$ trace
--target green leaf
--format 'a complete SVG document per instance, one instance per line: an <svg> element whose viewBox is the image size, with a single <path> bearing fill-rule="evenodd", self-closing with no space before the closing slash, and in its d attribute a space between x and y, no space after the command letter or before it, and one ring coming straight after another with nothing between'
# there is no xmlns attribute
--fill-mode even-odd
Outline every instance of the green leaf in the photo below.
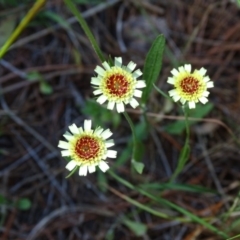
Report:
<svg viewBox="0 0 240 240"><path fill-rule="evenodd" d="M94 50L102 63L103 62L105 61L105 58L97 42L86 21L83 17L81 13L76 6L71 0L64 0L65 3L69 9L72 13L77 19L79 23L83 29L90 42L91 43Z"/></svg>
<svg viewBox="0 0 240 240"><path fill-rule="evenodd" d="M38 72L34 71L30 72L29 71L26 75L27 80L29 81L33 81L42 80L43 79L42 75Z"/></svg>
<svg viewBox="0 0 240 240"><path fill-rule="evenodd" d="M117 175L113 172L112 171L108 171L109 174L119 182L126 186L127 187L133 190L135 190L144 195L155 201L157 203L159 203L169 207L181 213L186 216L193 221L196 222L219 235L225 238L228 238L228 235L215 227L214 226L203 219L179 206L167 200L156 195L154 195L148 192L143 189L137 187L133 185L124 179Z"/></svg>
<svg viewBox="0 0 240 240"><path fill-rule="evenodd" d="M46 95L52 94L53 92L53 90L49 83L48 83L45 81L41 81L40 84L40 92Z"/></svg>
<svg viewBox="0 0 240 240"><path fill-rule="evenodd" d="M136 171L140 174L142 174L142 172L144 168L144 164L142 162L138 162L133 159L132 159L131 163Z"/></svg>
<svg viewBox="0 0 240 240"><path fill-rule="evenodd" d="M26 198L22 198L18 200L15 204L16 207L20 210L26 210L30 209L31 205L32 205L30 200Z"/></svg>
<svg viewBox="0 0 240 240"><path fill-rule="evenodd" d="M202 118L209 114L213 108L214 107L212 103L208 103L204 105L200 104L197 104L196 108L194 109L189 110L189 117L198 118ZM173 123L169 124L164 128L167 133L179 135L180 134L184 131L185 127L185 120L178 120ZM188 119L189 126L197 123L197 121L192 120Z"/></svg>
<svg viewBox="0 0 240 240"><path fill-rule="evenodd" d="M165 45L165 39L163 35L159 35L155 40L152 45L147 55L143 71L143 78L146 82L146 88L144 88L142 98L142 104L146 104L154 84L158 78L159 75L162 67L162 62Z"/></svg>
<svg viewBox="0 0 240 240"><path fill-rule="evenodd" d="M60 25L64 28L70 30L71 28L70 24L61 16L58 14L51 11L47 11L47 10L41 13L42 16L43 14L43 16L48 18L54 21Z"/></svg>
<svg viewBox="0 0 240 240"><path fill-rule="evenodd" d="M235 236L227 239L225 240L234 240L232 239L238 240L240 236L240 234L239 234Z"/></svg>
<svg viewBox="0 0 240 240"><path fill-rule="evenodd" d="M133 221L126 218L125 219L124 217L123 222L135 235L141 237L139 236L143 236L146 232L147 230L147 226L145 224L138 222Z"/></svg>
<svg viewBox="0 0 240 240"><path fill-rule="evenodd" d="M139 187L140 187L146 190L176 190L189 192L200 193L210 193L215 194L219 193L215 190L214 190L197 185L184 184L172 183L159 183L155 182L157 183L148 183L139 185Z"/></svg>

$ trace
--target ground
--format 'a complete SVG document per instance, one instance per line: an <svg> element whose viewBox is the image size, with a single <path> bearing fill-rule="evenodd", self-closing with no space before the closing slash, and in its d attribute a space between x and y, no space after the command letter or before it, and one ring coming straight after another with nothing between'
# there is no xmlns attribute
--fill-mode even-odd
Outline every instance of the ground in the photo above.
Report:
<svg viewBox="0 0 240 240"><path fill-rule="evenodd" d="M184 124L181 129L183 115L177 106L153 89L147 105L147 117L150 124L149 132L141 140L143 148L141 159L145 165L143 173L139 174L132 171L130 162L131 156L131 130L124 117L120 114L111 112L95 104L90 82L97 64L101 64L80 25L63 2L58 0L49 0L39 13L37 14L0 61L0 206L1 212L0 239L33 240L117 239L188 240L210 240L227 239L191 218L182 209L202 219L230 237L239 234L239 189L240 153L239 149L240 99L240 9L235 1L194 0L174 1L135 0L123 1L119 0L105 1L74 1L87 22L106 57L121 56L125 64L132 60L137 63L138 68L143 69L147 53L153 41L160 33L166 37L166 46L161 72L156 84L165 94L172 87L166 82L173 67L188 63L198 69L204 67L215 86L210 90L209 105L191 114L201 119L192 123L190 130L190 141L191 151L189 161L174 183L169 184L169 179L176 167L180 151L183 146L185 138ZM98 172L81 177L76 172L71 177L65 178L69 173L65 167L67 162L61 155L58 142L70 124L75 123L80 127L85 119L92 119L95 124L112 129L118 155L116 160L109 159L109 164L116 175L126 180L135 186L141 186L159 198L175 204L179 209L153 200L135 189L129 189L110 174ZM32 6L33 1L24 1L20 4L14 1L0 1L0 47L4 43L18 23ZM134 110L128 105L127 110L136 127L141 127L141 112L139 108ZM126 196L158 212L166 214L167 218L156 216L131 203ZM134 227L130 224L134 222L138 225Z"/></svg>

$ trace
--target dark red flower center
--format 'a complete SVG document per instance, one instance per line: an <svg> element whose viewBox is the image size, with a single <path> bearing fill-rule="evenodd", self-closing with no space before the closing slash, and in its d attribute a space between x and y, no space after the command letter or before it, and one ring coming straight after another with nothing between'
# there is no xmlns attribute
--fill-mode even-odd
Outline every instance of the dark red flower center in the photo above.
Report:
<svg viewBox="0 0 240 240"><path fill-rule="evenodd" d="M122 96L128 92L129 86L129 82L127 81L125 76L120 74L113 74L107 79L106 84L108 90L110 94L121 97Z"/></svg>
<svg viewBox="0 0 240 240"><path fill-rule="evenodd" d="M185 78L181 81L180 86L182 90L184 93L193 94L198 91L198 90L200 86L199 81L193 77L190 76Z"/></svg>
<svg viewBox="0 0 240 240"><path fill-rule="evenodd" d="M97 140L88 136L86 136L81 138L77 141L75 149L75 153L81 158L87 160L88 160L97 156L98 153L100 148L99 144Z"/></svg>

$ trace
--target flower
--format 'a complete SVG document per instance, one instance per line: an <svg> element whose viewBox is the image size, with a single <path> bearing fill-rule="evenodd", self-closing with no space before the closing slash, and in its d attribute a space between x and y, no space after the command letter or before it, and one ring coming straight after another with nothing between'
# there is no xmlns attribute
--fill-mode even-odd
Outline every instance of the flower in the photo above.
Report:
<svg viewBox="0 0 240 240"><path fill-rule="evenodd" d="M99 75L96 77L91 77L91 84L93 84L96 90L92 93L95 95L101 95L97 99L98 103L102 104L108 100L107 109L113 110L116 103L116 108L119 113L125 111L124 104L129 104L135 109L139 104L137 100L133 97L141 97L143 92L137 88L144 88L146 85L144 80L137 80L137 78L141 76L142 72L138 69L133 72L136 66L136 63L131 62L126 66L122 66L122 57L116 57L114 66L110 66L107 62L103 62L102 64L104 68L97 66L94 71Z"/></svg>
<svg viewBox="0 0 240 240"><path fill-rule="evenodd" d="M208 101L207 96L208 98L209 93L206 88L211 88L214 86L213 83L208 76L205 75L207 70L202 67L200 70L194 70L193 74L192 72L191 74L191 65L189 64L185 64L185 65L171 71L173 77L169 77L167 81L170 84L174 85L175 89L169 91L169 94L173 99L176 103L179 99L183 105L187 102L188 102L189 108L195 108L195 103L199 102L199 101L203 103L204 104Z"/></svg>
<svg viewBox="0 0 240 240"><path fill-rule="evenodd" d="M71 158L71 161L65 167L71 172L76 166L79 167L79 175L86 176L88 171L90 173L95 172L97 165L103 172L108 171L109 167L105 160L107 157L112 158L116 158L117 152L113 150L108 150L108 148L114 145L113 139L107 140L113 133L108 129L105 130L100 127L98 127L94 130L91 129L91 120L84 120L84 130L81 126L79 129L74 123L69 128L71 133L67 131L63 136L67 139L68 142L62 141L60 139L58 146L59 148L64 149L61 153L63 157L67 156Z"/></svg>

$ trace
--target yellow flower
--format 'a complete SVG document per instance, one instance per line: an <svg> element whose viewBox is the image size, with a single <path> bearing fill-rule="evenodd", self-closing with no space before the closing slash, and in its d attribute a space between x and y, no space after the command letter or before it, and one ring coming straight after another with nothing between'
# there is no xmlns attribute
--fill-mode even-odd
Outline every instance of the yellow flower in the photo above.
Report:
<svg viewBox="0 0 240 240"><path fill-rule="evenodd" d="M137 80L137 78L141 76L142 72L138 69L133 72L136 66L136 63L131 62L126 66L122 66L122 59L123 58L119 57L115 59L115 64L111 67L107 62L103 62L102 64L104 68L97 66L95 72L99 75L96 77L92 77L91 82L96 90L92 93L95 95L101 95L97 98L97 102L101 104L108 101L107 109L113 110L116 103L116 108L118 112L124 112L125 110L124 104L130 104L135 109L139 104L135 97L141 97L143 92L137 88L144 88L146 85L144 80Z"/></svg>
<svg viewBox="0 0 240 240"><path fill-rule="evenodd" d="M105 160L107 157L112 158L116 158L117 152L113 150L108 150L108 148L114 145L113 140L106 140L113 134L109 129L105 130L99 127L94 130L91 129L91 120L84 120L84 130L82 127L78 128L74 123L69 128L71 133L67 131L63 136L69 141L67 142L63 141L59 141L58 147L65 150L61 151L62 156L67 156L71 158L71 161L65 167L71 172L77 165L79 168L79 175L86 176L88 171L90 173L95 172L97 165L103 172L108 171L109 167Z"/></svg>
<svg viewBox="0 0 240 240"><path fill-rule="evenodd" d="M176 103L179 99L183 105L187 102L188 102L189 108L195 108L195 104L200 101L200 102L204 104L208 101L207 96L208 98L209 93L206 89L214 87L213 83L208 76L204 75L206 74L206 69L202 68L199 70L194 70L193 74L192 72L191 74L191 65L189 64L185 64L185 65L178 68L178 70L174 68L171 72L173 76L168 78L167 82L173 85L174 89L169 91L169 94L173 99Z"/></svg>

